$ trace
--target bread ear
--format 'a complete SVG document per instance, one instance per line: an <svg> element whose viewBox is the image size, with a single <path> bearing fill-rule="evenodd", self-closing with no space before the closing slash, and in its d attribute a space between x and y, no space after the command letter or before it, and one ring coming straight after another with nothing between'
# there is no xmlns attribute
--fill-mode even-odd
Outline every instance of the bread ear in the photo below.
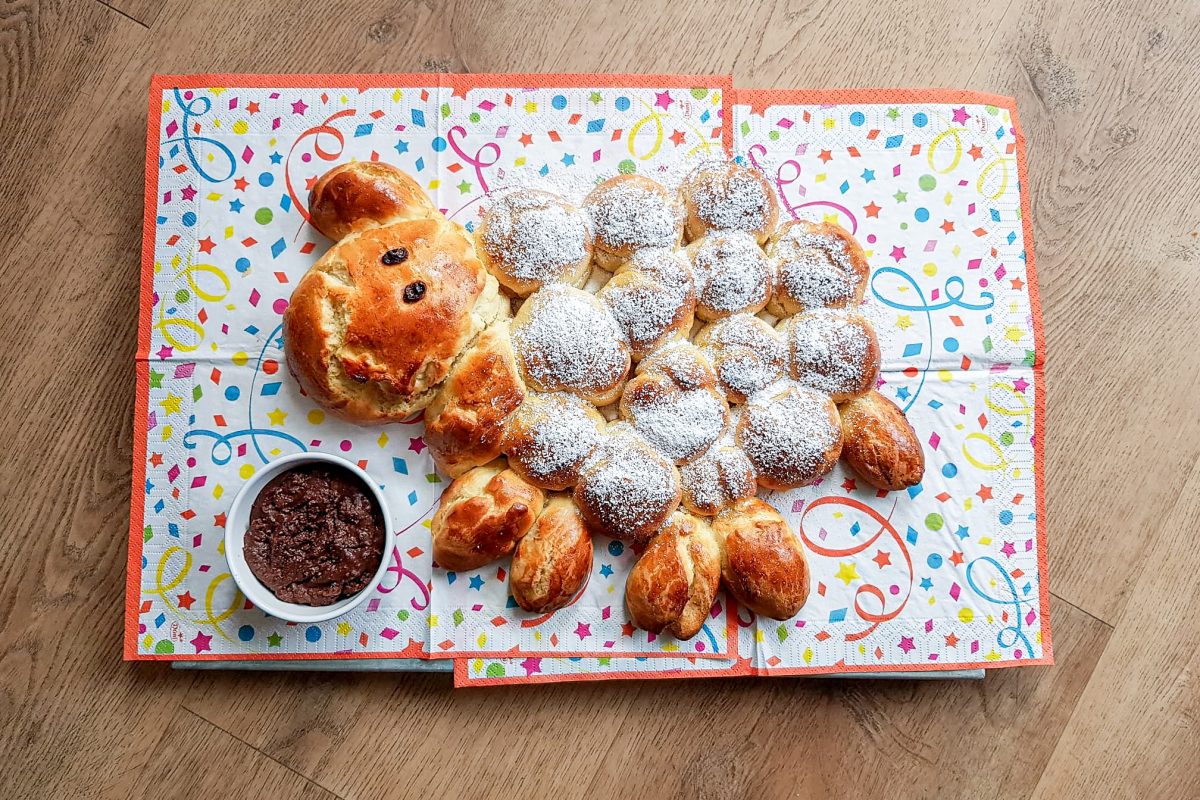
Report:
<svg viewBox="0 0 1200 800"><path fill-rule="evenodd" d="M351 162L334 167L319 178L310 193L309 206L310 221L323 235L338 241L355 231L401 221L431 218L438 215L436 208L413 178L392 166L379 162Z"/></svg>

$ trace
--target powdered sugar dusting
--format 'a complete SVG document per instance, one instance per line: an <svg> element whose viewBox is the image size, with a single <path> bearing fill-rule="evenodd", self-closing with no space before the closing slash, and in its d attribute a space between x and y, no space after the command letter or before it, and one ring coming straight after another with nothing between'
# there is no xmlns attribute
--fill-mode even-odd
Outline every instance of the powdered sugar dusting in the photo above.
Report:
<svg viewBox="0 0 1200 800"><path fill-rule="evenodd" d="M638 252L621 273L613 277L601 290L598 296L606 305L629 342L636 356L643 354L690 320L695 301L695 297L690 269L672 250L655 248Z"/></svg>
<svg viewBox="0 0 1200 800"><path fill-rule="evenodd" d="M574 206L580 206L589 192L603 179L595 173L588 170L549 171L544 174L539 166L527 165L522 167L498 169L496 184L488 196L498 197L510 192L526 189L540 190L555 194Z"/></svg>
<svg viewBox="0 0 1200 800"><path fill-rule="evenodd" d="M636 391L627 390L621 406L629 415L636 430L660 453L675 463L684 463L697 457L719 438L725 426L728 408L724 399L714 390L703 388L680 390L667 376L648 376L632 386Z"/></svg>
<svg viewBox="0 0 1200 800"><path fill-rule="evenodd" d="M677 507L680 493L679 477L676 468L659 454L627 424L615 423L582 468L580 482L576 489L577 502L602 524L606 532L620 539L644 539L656 530Z"/></svg>
<svg viewBox="0 0 1200 800"><path fill-rule="evenodd" d="M494 200L483 216L480 241L492 264L517 280L524 282L548 283L559 279L564 271L588 258L591 237L590 224L587 215L551 194L533 189L508 193Z"/></svg>
<svg viewBox="0 0 1200 800"><path fill-rule="evenodd" d="M749 314L736 314L708 326L701 335L704 349L712 359L719 383L732 402L739 402L779 379L784 374L785 352L783 344L772 329L763 321Z"/></svg>
<svg viewBox="0 0 1200 800"><path fill-rule="evenodd" d="M713 385L716 380L716 375L709 357L701 350L690 342L675 340L667 343L652 352L640 363L637 371L639 375L651 372L660 372L669 376L679 388L687 390Z"/></svg>
<svg viewBox="0 0 1200 800"><path fill-rule="evenodd" d="M866 320L857 314L848 314L829 309L817 309L792 318L782 324L788 352L789 370L794 379L827 393L837 395L856 394L862 391L878 369L878 350L872 351L871 333Z"/></svg>
<svg viewBox="0 0 1200 800"><path fill-rule="evenodd" d="M778 262L778 278L780 291L805 309L845 305L853 301L857 294L860 278L852 263L844 242L837 237L811 232L802 224L792 224L781 230L767 250Z"/></svg>
<svg viewBox="0 0 1200 800"><path fill-rule="evenodd" d="M734 163L721 161L702 164L687 179L682 190L690 198L695 215L706 228L724 231L738 231L753 232L761 230L770 223L772 197L758 172Z"/></svg>
<svg viewBox="0 0 1200 800"><path fill-rule="evenodd" d="M531 296L522 307L514 326L513 343L528 378L544 391L567 390L585 394L602 393L617 385L624 377L629 365L628 348L614 318L592 295L569 286L556 284L545 287Z"/></svg>
<svg viewBox="0 0 1200 800"><path fill-rule="evenodd" d="M832 465L826 455L839 443L840 429L836 422L836 409L828 396L811 388L788 381L781 381L753 395L746 406L737 431L738 440L760 476L767 475L777 484L792 486L806 485L822 475Z"/></svg>
<svg viewBox="0 0 1200 800"><path fill-rule="evenodd" d="M743 311L756 312L762 309L770 298L774 282L774 271L770 260L752 237L740 232L708 235L688 247L700 307L713 316L722 316Z"/></svg>
<svg viewBox="0 0 1200 800"><path fill-rule="evenodd" d="M700 513L715 514L740 499L754 495L756 491L756 477L753 465L740 447L716 444L699 458L681 468L681 480L686 503Z"/></svg>
<svg viewBox="0 0 1200 800"><path fill-rule="evenodd" d="M682 210L674 198L660 185L648 179L634 180L615 179L599 186L587 197L584 208L591 217L598 247L611 251L627 248L671 247L678 243L682 225Z"/></svg>
<svg viewBox="0 0 1200 800"><path fill-rule="evenodd" d="M578 469L599 443L603 422L597 419L585 402L571 395L560 393L541 395L531 394L515 414L513 422L514 430L519 431L519 442L514 441L508 449L509 460L515 462L529 478L534 482L573 485Z"/></svg>

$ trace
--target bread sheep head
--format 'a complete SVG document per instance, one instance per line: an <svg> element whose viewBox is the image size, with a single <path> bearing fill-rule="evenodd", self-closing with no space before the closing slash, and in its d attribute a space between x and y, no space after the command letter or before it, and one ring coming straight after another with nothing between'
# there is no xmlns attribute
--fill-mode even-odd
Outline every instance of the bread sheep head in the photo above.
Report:
<svg viewBox="0 0 1200 800"><path fill-rule="evenodd" d="M428 406L457 357L502 310L495 279L486 273L463 229L440 214L411 176L378 162L354 162L337 166L318 179L309 198L310 222L336 244L300 279L284 317L284 346L289 367L309 398L332 411L356 421L398 421Z"/></svg>

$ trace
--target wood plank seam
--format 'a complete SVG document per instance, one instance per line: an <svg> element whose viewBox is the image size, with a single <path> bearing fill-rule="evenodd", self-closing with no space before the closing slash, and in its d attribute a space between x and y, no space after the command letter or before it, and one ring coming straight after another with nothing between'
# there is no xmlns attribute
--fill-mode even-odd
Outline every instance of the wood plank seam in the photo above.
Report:
<svg viewBox="0 0 1200 800"><path fill-rule="evenodd" d="M122 10L112 5L104 0L96 0L100 5L121 16L148 30L150 26L146 23L134 17Z"/></svg>
<svg viewBox="0 0 1200 800"><path fill-rule="evenodd" d="M1078 716L1095 713L1094 706L1088 703L1088 690L1095 681L1101 692L1105 688L1104 659L1111 649L1114 659L1119 659L1122 653L1117 636L1110 636L1098 656L1096 664L1072 708L1058 740L1035 784L1031 797L1062 797L1062 785L1052 785L1055 777L1051 767L1060 750L1069 754L1065 758L1078 758L1069 735ZM1200 474L1200 457L1186 472L1182 490L1168 512L1161 517L1162 523L1155 531L1154 544L1166 535L1165 530L1180 530L1176 521L1176 511L1188 495L1187 489ZM1168 667L1164 666L1158 675L1142 675L1142 681L1149 681L1169 675L1166 685L1179 683L1181 674L1188 669L1187 665L1172 664ZM1132 613L1127 603L1122 610L1115 629L1138 631L1138 620L1126 620L1126 616ZM1132 585L1131 594L1137 594L1143 579L1154 579L1154 575L1146 576L1144 564ZM1104 703L1119 706L1133 701L1123 694L1117 697L1107 696ZM1117 794L1117 787L1112 787L1113 794L1104 796L1139 796L1129 791L1129 786L1120 786L1126 793ZM1087 773L1072 770L1070 777L1074 782L1086 777ZM1183 706L1175 709L1180 716L1186 719L1190 716L1187 707ZM1183 773L1194 774L1194 768L1190 772L1185 758L1181 763ZM1155 726L1167 726L1170 719L1156 719ZM1177 796L1167 791L1154 796L1172 797ZM1116 668L1122 671L1129 669L1128 663ZM1079 726L1088 731L1088 723L1082 721ZM1136 698L1136 690L1131 690L1130 695ZM1162 775L1155 775L1155 781L1162 779ZM1076 783L1071 787L1077 789L1082 788ZM1142 559L1145 563L1150 560L1148 556ZM1193 746L1191 753L1198 753ZM1092 731L1096 727L1093 720ZM1192 794L1179 796L1197 796ZM1167 669L1174 670L1168 674Z"/></svg>
<svg viewBox="0 0 1200 800"><path fill-rule="evenodd" d="M287 764L280 761L248 741L211 720L181 702L180 708L203 722L222 732L274 763L305 781L330 794L342 800L346 800L345 796L322 784L318 781L298 771Z"/></svg>
<svg viewBox="0 0 1200 800"><path fill-rule="evenodd" d="M1076 609L1107 626L1111 630L1115 630L1120 623L1125 611L1124 604L1113 622L1109 622L1085 609L1079 605L1065 599L1052 591L1051 594ZM1142 578L1148 561L1148 556L1140 559L1138 564L1131 566L1131 575L1129 583L1131 593ZM1184 492L1180 491L1166 509L1160 519L1172 519L1180 505L1187 500ZM1156 548L1159 539L1164 535L1163 530L1160 526L1149 533L1145 553L1150 553ZM1197 458L1183 474L1188 477L1200 467L1200 458Z"/></svg>
<svg viewBox="0 0 1200 800"><path fill-rule="evenodd" d="M149 765L153 756L161 745L171 726L171 717L182 708L182 704L178 704L172 714L163 718L161 727L156 737L143 748L143 756L137 765L128 765L131 769L136 769L139 774L145 771ZM104 786L101 795L106 796L113 790L120 781L126 778L125 772L119 772L110 776L109 783ZM190 690L191 686L195 681L194 677L188 684L186 691Z"/></svg>
<svg viewBox="0 0 1200 800"><path fill-rule="evenodd" d="M1115 624L1108 622L1058 594L1052 591L1050 593L1052 597L1076 610L1107 628L1110 632L1115 630Z"/></svg>

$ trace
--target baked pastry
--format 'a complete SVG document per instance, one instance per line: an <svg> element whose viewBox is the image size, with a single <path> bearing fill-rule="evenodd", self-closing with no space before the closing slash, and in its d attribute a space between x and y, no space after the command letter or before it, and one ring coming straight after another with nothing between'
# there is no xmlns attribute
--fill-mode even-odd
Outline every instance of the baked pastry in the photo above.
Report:
<svg viewBox="0 0 1200 800"><path fill-rule="evenodd" d="M770 505L757 498L748 498L740 501L713 519L712 528L720 547L722 577L726 588L737 601L757 614L785 621L796 615L806 602L810 586L810 575L807 561L799 541L781 514Z"/></svg>
<svg viewBox="0 0 1200 800"><path fill-rule="evenodd" d="M774 191L760 171L733 161L712 161L700 165L689 174L680 189L686 211L685 234L689 241L701 238L711 231L740 231L750 234L760 245L766 242L775 227L778 216L778 206Z"/></svg>
<svg viewBox="0 0 1200 800"><path fill-rule="evenodd" d="M597 405L604 405L617 399L631 363L629 347L611 314L591 293L568 286L556 284L548 286L531 296L520 308L513 323L513 339L524 376L531 387L542 392L569 391Z"/></svg>
<svg viewBox="0 0 1200 800"><path fill-rule="evenodd" d="M443 493L440 505L431 522L432 558L443 568L456 571L476 569L512 552L518 540L531 529L542 510L544 499L543 492L522 479L500 460L492 464L475 468L452 482Z"/></svg>
<svg viewBox="0 0 1200 800"><path fill-rule="evenodd" d="M773 383L784 375L785 351L782 341L768 323L750 314L737 314L703 327L693 341L704 350L712 362L721 387L731 403L743 403L752 394Z"/></svg>
<svg viewBox="0 0 1200 800"><path fill-rule="evenodd" d="M400 170L383 162L367 161L346 163L332 168L319 178L311 190L309 200L309 220L322 234L335 241L343 239L351 233L397 222L432 218L440 216L432 203L414 179Z"/></svg>
<svg viewBox="0 0 1200 800"><path fill-rule="evenodd" d="M594 260L597 265L612 272L641 248L673 248L679 245L683 232L684 209L678 198L653 179L634 174L614 176L597 185L584 200L584 209L591 217L594 235Z"/></svg>
<svg viewBox="0 0 1200 800"><path fill-rule="evenodd" d="M753 395L745 406L736 431L737 440L754 466L759 484L768 489L783 490L811 484L832 470L842 448L841 426L836 407L828 395L794 382L781 381Z"/></svg>
<svg viewBox="0 0 1200 800"><path fill-rule="evenodd" d="M696 316L705 321L711 321L742 312L754 314L764 309L771 298L775 283L774 268L768 257L749 234L735 231L712 233L689 244L686 249L692 269L697 295Z"/></svg>
<svg viewBox="0 0 1200 800"><path fill-rule="evenodd" d="M871 485L890 490L915 485L924 476L921 444L900 409L873 389L881 357L869 322L855 311L870 277L864 253L851 234L834 225L790 221L772 234L779 213L771 186L757 171L735 163L700 164L674 194L646 177L624 174L597 185L579 209L551 192L523 188L493 199L473 237L442 216L413 179L383 164L358 163L339 166L319 179L310 199L311 222L337 242L298 284L282 326L289 368L312 399L356 421L392 421L425 408L425 436L439 469L454 477L431 524L434 558L444 569L472 570L511 553L510 589L520 607L543 614L570 604L587 583L596 534L647 546L626 582L630 619L645 629L693 637L704 625L720 581L750 610L784 620L796 613L807 598L809 577L803 550L782 516L753 495L810 484L829 472L840 454ZM597 295L585 290L593 264L614 273ZM777 329L755 315L765 309L783 319ZM689 343L696 318L706 323ZM520 309L510 320L510 296Z"/></svg>
<svg viewBox="0 0 1200 800"><path fill-rule="evenodd" d="M326 235L341 239L299 280L283 319L284 348L289 369L310 399L354 421L399 421L426 407L461 350L503 311L497 285L481 266L463 229L441 216L413 179L389 165L373 162L355 162L334 167L317 181L310 196L310 221Z"/></svg>
<svg viewBox="0 0 1200 800"><path fill-rule="evenodd" d="M489 463L501 454L502 442L510 417L524 401L526 393L511 342L509 321L505 320L488 327L453 366L446 380L425 413L425 442L429 446L438 467L453 478L474 467Z"/></svg>
<svg viewBox="0 0 1200 800"><path fill-rule="evenodd" d="M849 232L835 224L795 220L782 225L770 240L766 251L776 260L778 273L775 293L767 311L777 316L787 316L812 308L853 306L862 301L869 276L869 265L862 247Z"/></svg>
<svg viewBox="0 0 1200 800"><path fill-rule="evenodd" d="M869 322L858 313L827 309L815 309L785 320L779 327L787 349L789 374L795 380L829 394L836 403L864 393L874 387L879 375L880 351L875 332Z"/></svg>
<svg viewBox="0 0 1200 800"><path fill-rule="evenodd" d="M609 426L598 447L582 466L574 493L574 498L591 533L625 541L647 542L679 506L681 491L678 473L674 465L658 452L626 423L614 423Z"/></svg>
<svg viewBox="0 0 1200 800"><path fill-rule="evenodd" d="M871 485L883 490L899 490L919 484L923 478L925 462L922 448L914 430L902 411L890 400L876 390L872 390L839 406L843 438L842 455L850 466Z"/></svg>
<svg viewBox="0 0 1200 800"><path fill-rule="evenodd" d="M703 364L675 364L669 359L661 359L627 383L620 400L619 411L621 418L629 422L645 440L661 454L676 464L687 463L705 452L722 434L728 421L728 404L717 388L715 375Z"/></svg>
<svg viewBox="0 0 1200 800"><path fill-rule="evenodd" d="M525 297L548 283L563 283L582 288L591 274L592 237L590 223L586 214L557 195L534 189L519 189L494 199L483 214L475 236L480 260L500 284L519 297Z"/></svg>
<svg viewBox="0 0 1200 800"><path fill-rule="evenodd" d="M633 360L637 361L668 340L686 336L693 326L696 296L690 269L685 261L675 251L664 248L638 250L600 290L597 296L610 311L629 344Z"/></svg>
<svg viewBox="0 0 1200 800"><path fill-rule="evenodd" d="M719 546L707 521L681 512L676 512L648 546L627 577L625 594L626 606L632 621L640 628L655 633L665 631L680 639L689 639L699 632L706 620L715 600L721 577L721 563Z"/></svg>
<svg viewBox="0 0 1200 800"><path fill-rule="evenodd" d="M510 467L530 482L545 489L562 490L575 485L580 467L596 448L606 428L606 420L592 405L573 395L563 393L541 394L531 393L510 420L502 447L508 456Z"/></svg>
<svg viewBox="0 0 1200 800"><path fill-rule="evenodd" d="M583 523L578 509L567 495L555 495L550 498L533 528L518 544L512 560L510 575L510 590L518 605L526 611L542 613L553 611L569 604L586 583L591 571L593 556L592 537Z"/></svg>
<svg viewBox="0 0 1200 800"><path fill-rule="evenodd" d="M757 476L753 465L744 451L733 443L718 442L700 457L680 468L683 508L694 514L712 517L740 500L754 496L757 491Z"/></svg>
<svg viewBox="0 0 1200 800"><path fill-rule="evenodd" d="M353 233L330 249L301 279L293 293L282 323L287 365L309 397L329 409L356 421L399 421L428 406L455 358L502 311L496 285L475 257L471 243L456 226L438 217L398 222Z"/></svg>
<svg viewBox="0 0 1200 800"><path fill-rule="evenodd" d="M683 340L675 340L667 343L649 354L640 362L635 370L635 375L643 375L655 372L665 373L674 379L693 387L718 385L716 373L707 354L695 345Z"/></svg>

